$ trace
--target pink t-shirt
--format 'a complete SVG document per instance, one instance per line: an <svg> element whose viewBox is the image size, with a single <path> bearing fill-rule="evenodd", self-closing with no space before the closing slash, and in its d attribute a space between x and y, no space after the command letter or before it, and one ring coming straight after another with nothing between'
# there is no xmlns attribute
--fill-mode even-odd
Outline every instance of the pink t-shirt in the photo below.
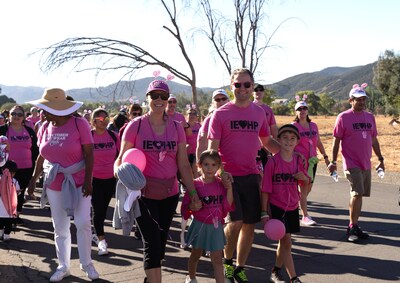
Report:
<svg viewBox="0 0 400 283"><path fill-rule="evenodd" d="M343 167L345 171L352 168L359 168L363 170L371 170L372 142L373 138L378 135L374 116L370 112L363 111L360 113L356 113L349 109L339 114L336 121L333 133L333 136L341 139L341 149L343 160Z"/></svg>
<svg viewBox="0 0 400 283"><path fill-rule="evenodd" d="M269 126L276 125L276 120L272 109L267 105L263 103L264 104L259 105L257 105L263 109L264 109L267 118L267 122Z"/></svg>
<svg viewBox="0 0 400 283"><path fill-rule="evenodd" d="M183 114L180 113L175 111L173 115L169 115L167 116L173 120L180 122L183 122L181 123L186 124L186 120Z"/></svg>
<svg viewBox="0 0 400 283"><path fill-rule="evenodd" d="M32 141L29 133L23 125L22 130L18 132L13 130L13 128L9 125L6 135L10 144L9 159L14 161L17 165L19 170L20 169L32 168L32 155L31 151Z"/></svg>
<svg viewBox="0 0 400 283"><path fill-rule="evenodd" d="M182 143L186 145L186 139L184 130L181 124L170 119L167 120L167 125L166 130L162 135L157 135L152 129L149 120L149 114L144 115L134 119L128 124L123 134L122 139L132 143L136 149L137 148L143 151L146 157L146 166L143 172L145 176L163 179L168 179L176 176L178 171L177 162L177 155L178 145ZM178 184L176 180L174 187L170 192L170 196L174 195L178 193ZM164 154L165 152L165 157L161 158Z"/></svg>
<svg viewBox="0 0 400 283"><path fill-rule="evenodd" d="M27 126L31 126L29 127L34 128L34 126L40 119L40 117L38 116L34 118L35 117L29 116L25 119L26 123L25 123Z"/></svg>
<svg viewBox="0 0 400 283"><path fill-rule="evenodd" d="M202 208L198 211L193 211L192 213L195 219L203 223L209 224L213 224L216 220L223 224L226 216L228 212L234 210L234 202L231 207L228 202L226 196L227 192L219 178L216 178L216 181L212 183L204 183L201 178L194 179L194 184L199 198L202 202ZM181 213L186 220L190 215L189 207L190 201L190 197L187 191L182 201Z"/></svg>
<svg viewBox="0 0 400 283"><path fill-rule="evenodd" d="M53 126L52 123L45 122L39 130L38 133L38 141L40 153L45 159L52 163L57 163L64 168L80 162L84 159L82 145L87 144L93 144L93 139L89 123L85 118L71 117L64 126L57 127ZM61 186L65 176L60 172L51 184L49 188L57 191L61 191ZM83 185L85 174L85 169L82 170L72 175L74 179L77 188Z"/></svg>
<svg viewBox="0 0 400 283"><path fill-rule="evenodd" d="M301 153L305 158L307 161L310 157L314 157L317 156L317 145L319 134L318 128L316 124L314 122L310 122L310 126L304 127L300 124L301 123L296 122L291 123L299 130L300 135L300 139L299 144L295 147L295 151Z"/></svg>
<svg viewBox="0 0 400 283"><path fill-rule="evenodd" d="M282 159L280 153L276 153L273 157L268 159L264 169L264 174L262 186L262 192L269 193L269 202L274 205L284 210L293 210L297 208L300 199L300 195L297 184L302 182L297 180L292 175L298 172L303 172L307 177L308 175L303 165L301 157L297 155L293 155L292 161L288 162Z"/></svg>
<svg viewBox="0 0 400 283"><path fill-rule="evenodd" d="M248 107L242 108L235 105L231 102L229 102L216 110L212 116L209 128L208 139L215 139L220 141L219 150L225 170L235 176L243 176L251 174L256 174L259 172L256 166L256 160L257 152L260 147L260 142L259 137L266 137L270 135L266 117L264 110L251 102Z"/></svg>
<svg viewBox="0 0 400 283"><path fill-rule="evenodd" d="M120 140L118 134L114 133L116 139L116 143L107 130L102 134L100 135L93 131L94 151L94 158L93 177L101 179L108 179L114 176L113 168L116 157L120 147Z"/></svg>
<svg viewBox="0 0 400 283"><path fill-rule="evenodd" d="M188 148L187 150L188 154L194 154L196 153L197 143L197 139L199 132L200 127L201 129L201 124L198 122L197 122L191 127L192 133L192 135L188 136L186 136L187 144L188 144Z"/></svg>

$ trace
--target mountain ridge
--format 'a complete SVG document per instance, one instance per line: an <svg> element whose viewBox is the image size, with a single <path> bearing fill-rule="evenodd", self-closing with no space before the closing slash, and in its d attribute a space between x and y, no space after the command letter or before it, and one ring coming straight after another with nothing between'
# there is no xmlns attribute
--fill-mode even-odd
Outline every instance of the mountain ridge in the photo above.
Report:
<svg viewBox="0 0 400 283"><path fill-rule="evenodd" d="M279 98L293 98L298 91L311 90L317 94L326 93L333 98L339 100L346 99L349 91L355 83L361 84L365 82L372 86L373 74L373 68L376 62L361 66L349 67L328 67L316 72L298 74L273 84L264 85L275 91L275 95ZM131 81L120 81L103 87L93 88L89 87L76 89L69 89L65 91L76 100L90 102L99 101L108 102L113 101L129 101L129 99L144 101L148 85L154 78L149 77ZM32 100L38 99L42 96L44 88L35 86L26 87L18 86L8 86L0 84L2 90L2 94L17 101L17 103L22 104ZM169 81L171 93L191 95L191 86ZM214 88L208 87L198 88L199 95L206 94L211 94Z"/></svg>

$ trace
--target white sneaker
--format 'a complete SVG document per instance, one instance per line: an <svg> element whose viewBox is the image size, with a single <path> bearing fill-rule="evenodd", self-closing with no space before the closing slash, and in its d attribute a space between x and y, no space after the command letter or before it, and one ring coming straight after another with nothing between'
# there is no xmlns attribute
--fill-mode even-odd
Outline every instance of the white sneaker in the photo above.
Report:
<svg viewBox="0 0 400 283"><path fill-rule="evenodd" d="M85 272L89 279L94 280L99 278L99 273L98 273L93 265L93 263L91 263L85 266L80 265L80 269Z"/></svg>
<svg viewBox="0 0 400 283"><path fill-rule="evenodd" d="M0 239L2 239L4 234L4 229L0 229Z"/></svg>
<svg viewBox="0 0 400 283"><path fill-rule="evenodd" d="M10 241L10 234L3 234L3 241L7 242Z"/></svg>
<svg viewBox="0 0 400 283"><path fill-rule="evenodd" d="M301 223L306 226L312 226L318 224L310 217L312 216L306 216L302 218Z"/></svg>
<svg viewBox="0 0 400 283"><path fill-rule="evenodd" d="M189 275L187 275L185 281L185 283L197 283L197 279L191 279Z"/></svg>
<svg viewBox="0 0 400 283"><path fill-rule="evenodd" d="M108 252L107 247L108 247L107 243L104 238L103 240L99 241L98 246L98 254L99 256L108 254Z"/></svg>
<svg viewBox="0 0 400 283"><path fill-rule="evenodd" d="M92 242L94 242L97 246L99 243L99 239L95 233L93 233L92 236Z"/></svg>
<svg viewBox="0 0 400 283"><path fill-rule="evenodd" d="M49 281L52 282L58 282L62 280L63 280L63 278L70 276L70 271L68 270L64 271L60 269L57 269L55 273L51 276Z"/></svg>

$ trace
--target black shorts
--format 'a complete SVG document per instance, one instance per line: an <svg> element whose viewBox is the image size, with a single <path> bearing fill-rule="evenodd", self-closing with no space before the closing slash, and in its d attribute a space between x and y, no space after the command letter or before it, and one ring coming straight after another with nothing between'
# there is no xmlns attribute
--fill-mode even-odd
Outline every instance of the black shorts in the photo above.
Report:
<svg viewBox="0 0 400 283"><path fill-rule="evenodd" d="M286 211L272 204L270 204L270 208L271 214L272 219L276 219L281 220L284 224L286 229L286 233L290 233L291 234L300 232L299 212L298 208L295 209L290 211Z"/></svg>
<svg viewBox="0 0 400 283"><path fill-rule="evenodd" d="M233 176L234 181L233 186L233 194L235 206L235 210L230 212L227 218L227 222L232 221L242 221L246 224L254 224L260 221L261 213L260 186L260 174L251 174L244 176Z"/></svg>

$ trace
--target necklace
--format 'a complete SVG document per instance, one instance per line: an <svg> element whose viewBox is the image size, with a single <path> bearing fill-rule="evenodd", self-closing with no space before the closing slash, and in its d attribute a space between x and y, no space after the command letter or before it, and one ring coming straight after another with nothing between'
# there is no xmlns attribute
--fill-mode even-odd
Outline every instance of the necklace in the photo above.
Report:
<svg viewBox="0 0 400 283"><path fill-rule="evenodd" d="M155 134L150 122L150 119L148 119L148 123L153 137L155 147L160 150L159 155L158 153L159 158L159 162L161 162L163 161L165 157L167 152L166 149L166 144L168 139L167 136L167 125L165 125L164 136L164 142L160 141L156 141L156 139ZM161 147L163 147L163 150L161 150Z"/></svg>

